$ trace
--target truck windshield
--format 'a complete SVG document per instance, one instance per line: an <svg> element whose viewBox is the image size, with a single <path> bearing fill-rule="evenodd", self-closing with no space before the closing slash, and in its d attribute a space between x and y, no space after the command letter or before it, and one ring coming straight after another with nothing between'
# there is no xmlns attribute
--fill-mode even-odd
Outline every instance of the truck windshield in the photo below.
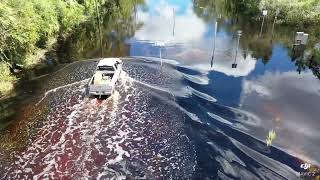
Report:
<svg viewBox="0 0 320 180"><path fill-rule="evenodd" d="M99 65L98 70L111 71L115 71L114 67L110 66L100 66Z"/></svg>

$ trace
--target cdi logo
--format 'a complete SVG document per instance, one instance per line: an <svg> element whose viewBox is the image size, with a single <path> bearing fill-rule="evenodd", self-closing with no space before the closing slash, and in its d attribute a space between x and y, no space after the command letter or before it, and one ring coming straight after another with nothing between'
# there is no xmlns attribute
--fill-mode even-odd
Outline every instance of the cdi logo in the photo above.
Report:
<svg viewBox="0 0 320 180"><path fill-rule="evenodd" d="M311 165L307 163L304 163L300 165L300 168L307 170L308 169L312 166Z"/></svg>

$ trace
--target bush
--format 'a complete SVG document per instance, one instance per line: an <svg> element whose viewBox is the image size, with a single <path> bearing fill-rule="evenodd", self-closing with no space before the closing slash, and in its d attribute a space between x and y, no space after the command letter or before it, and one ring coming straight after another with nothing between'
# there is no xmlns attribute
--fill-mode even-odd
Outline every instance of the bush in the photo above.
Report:
<svg viewBox="0 0 320 180"><path fill-rule="evenodd" d="M84 21L85 19L84 11L85 7L72 0L43 0L39 1L35 0L26 0L22 1L18 0L4 0L0 2L0 32L2 32L0 50L6 54L12 62L24 64L28 64L25 59L26 55L35 53L39 47L44 48L48 40L56 37L59 33L63 33L69 30L76 25Z"/></svg>
<svg viewBox="0 0 320 180"><path fill-rule="evenodd" d="M0 76L0 95L3 95L5 91L6 92L10 91L13 87L13 83L12 83L15 79L11 74L8 65L2 62L0 62L0 73L1 71Z"/></svg>
<svg viewBox="0 0 320 180"><path fill-rule="evenodd" d="M56 39L59 34L64 34L70 31L72 28L86 20L87 15L85 15L85 4L80 4L74 0L13 0L0 0L0 61L6 61L12 64L15 63L24 65L25 68L38 62L35 56L40 49L47 48L49 40ZM1 84L0 93L13 87L9 82L14 79L10 74L7 67L2 62L1 67L0 76ZM86 4L94 2L90 0ZM93 6L89 6L88 7L93 8Z"/></svg>

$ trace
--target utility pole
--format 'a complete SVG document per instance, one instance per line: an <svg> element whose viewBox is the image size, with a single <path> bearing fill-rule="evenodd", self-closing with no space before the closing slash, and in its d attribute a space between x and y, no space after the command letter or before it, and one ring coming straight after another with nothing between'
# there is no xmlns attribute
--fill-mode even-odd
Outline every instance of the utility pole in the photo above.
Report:
<svg viewBox="0 0 320 180"><path fill-rule="evenodd" d="M267 10L263 10L262 13L263 15L263 19L260 32L259 37L261 37L263 29L265 18L267 15Z"/></svg>
<svg viewBox="0 0 320 180"><path fill-rule="evenodd" d="M99 33L100 45L100 56L102 59L103 55L103 47L102 36L101 31L100 16L98 7L98 3L97 0L95 0L96 11L98 24Z"/></svg>
<svg viewBox="0 0 320 180"><path fill-rule="evenodd" d="M218 22L216 19L215 25L214 38L213 49L211 63L211 68L213 66L213 62L215 54L216 42L217 30L218 26Z"/></svg>
<svg viewBox="0 0 320 180"><path fill-rule="evenodd" d="M279 16L280 10L278 9L277 8L276 12L273 24L272 28L271 37L272 39L273 36L274 28L277 18L278 14Z"/></svg>
<svg viewBox="0 0 320 180"><path fill-rule="evenodd" d="M137 0L135 0L134 12L135 16L134 14L135 18L135 28L136 30L137 20Z"/></svg>
<svg viewBox="0 0 320 180"><path fill-rule="evenodd" d="M212 55L211 64L211 69L213 65L213 62L215 56L216 42L217 31L218 25L218 16L216 12L217 8L216 5L216 1L214 5L215 17L215 25L214 38Z"/></svg>

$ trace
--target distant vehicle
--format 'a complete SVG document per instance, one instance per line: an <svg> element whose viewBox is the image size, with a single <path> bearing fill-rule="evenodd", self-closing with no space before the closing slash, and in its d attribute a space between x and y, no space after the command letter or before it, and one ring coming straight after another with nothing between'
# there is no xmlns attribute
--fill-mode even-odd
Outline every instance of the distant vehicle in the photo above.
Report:
<svg viewBox="0 0 320 180"><path fill-rule="evenodd" d="M101 60L100 60L97 66L95 73L89 82L89 95L102 97L103 96L110 96L113 92L115 88L116 83L118 80L120 76L120 74L122 70L122 60L118 58L105 58Z"/></svg>

